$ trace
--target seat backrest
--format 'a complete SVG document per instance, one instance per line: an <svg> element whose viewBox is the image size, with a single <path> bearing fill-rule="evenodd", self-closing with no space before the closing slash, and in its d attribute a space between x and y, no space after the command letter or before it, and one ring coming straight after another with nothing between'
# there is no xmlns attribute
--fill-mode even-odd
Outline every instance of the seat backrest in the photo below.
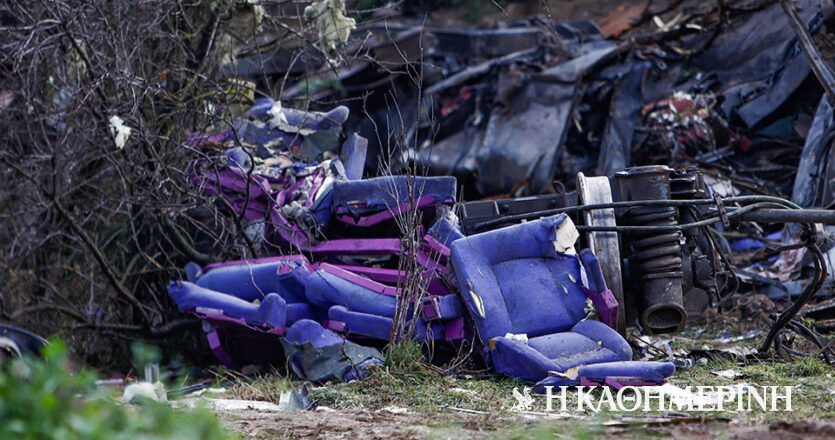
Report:
<svg viewBox="0 0 835 440"><path fill-rule="evenodd" d="M431 204L444 203L453 204L456 197L456 179L452 177L426 177L386 176L371 179L334 182L334 207L350 211L362 212L364 211L373 212L390 210L410 201L410 196L419 199L426 197L431 198Z"/></svg>
<svg viewBox="0 0 835 440"><path fill-rule="evenodd" d="M198 286L235 296L247 301L263 298L267 293L274 292L278 294L289 303L306 302L306 297L304 291L306 282L311 270L310 265L304 255L289 255L287 256L278 256L242 261L232 261L207 265L194 281Z"/></svg>
<svg viewBox="0 0 835 440"><path fill-rule="evenodd" d="M467 305L482 342L508 333L523 334L534 337L568 330L585 316L586 296L582 290L581 272L579 259L573 252L572 246L577 237L576 229L565 213L555 216L462 238L452 244L452 259L462 298Z"/></svg>

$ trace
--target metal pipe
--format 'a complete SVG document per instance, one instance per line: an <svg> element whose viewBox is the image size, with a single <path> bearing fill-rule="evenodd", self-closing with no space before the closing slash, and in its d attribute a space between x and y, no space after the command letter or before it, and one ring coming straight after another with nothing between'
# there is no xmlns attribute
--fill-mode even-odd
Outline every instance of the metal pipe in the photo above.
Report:
<svg viewBox="0 0 835 440"><path fill-rule="evenodd" d="M835 210L809 209L796 210L790 209L760 209L740 214L737 220L746 221L768 223L819 223L831 225L835 225Z"/></svg>

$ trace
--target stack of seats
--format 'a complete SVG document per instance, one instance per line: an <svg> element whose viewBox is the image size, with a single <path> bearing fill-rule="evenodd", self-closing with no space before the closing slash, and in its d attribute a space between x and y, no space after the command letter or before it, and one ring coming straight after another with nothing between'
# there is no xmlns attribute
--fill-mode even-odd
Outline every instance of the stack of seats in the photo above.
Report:
<svg viewBox="0 0 835 440"><path fill-rule="evenodd" d="M355 134L342 143L340 157L324 153L339 147L341 125L348 116L344 106L323 114L285 109L272 100L259 100L228 133L196 137L196 142L216 142L228 148L216 161L199 160L191 171L192 182L206 194L224 199L224 205L247 222L247 231L265 254L294 254L186 267L187 280L171 282L168 292L181 310L202 318L210 346L221 361L234 369L250 363L277 363L284 360L298 376L312 381L359 378L383 359L376 349L355 344L381 345L391 338L394 316L405 309L413 339L451 345L472 341L480 345L485 362L497 372L544 386L581 383L630 384L660 383L674 371L670 363L633 362L630 346L616 331L618 304L606 287L597 259L587 249L578 255L573 248L579 233L565 214L465 237L454 213L457 184L454 177L388 176L362 179L367 142ZM420 277L421 292L402 292L397 284L409 276ZM414 213L416 231L401 231L404 217ZM415 246L404 246L403 232L420 238ZM413 258L418 266L404 273L403 257ZM595 310L600 320L590 319L590 310Z"/></svg>

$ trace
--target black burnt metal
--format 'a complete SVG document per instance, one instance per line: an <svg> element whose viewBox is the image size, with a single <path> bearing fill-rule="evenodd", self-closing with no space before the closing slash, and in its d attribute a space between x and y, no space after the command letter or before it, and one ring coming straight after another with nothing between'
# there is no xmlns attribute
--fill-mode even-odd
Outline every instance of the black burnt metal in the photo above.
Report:
<svg viewBox="0 0 835 440"><path fill-rule="evenodd" d="M685 239L682 248L682 267L683 271L682 286L684 305L688 321L700 321L710 306L713 298L718 298L717 276L728 277L721 270L716 260L710 258L716 254L712 249L709 233L702 228L693 228L682 231ZM670 183L673 199L687 200L708 199L706 192L703 174L694 166L672 171ZM694 204L689 206L679 206L679 222L685 224L699 221L706 217L708 205L698 205Z"/></svg>
<svg viewBox="0 0 835 440"><path fill-rule="evenodd" d="M742 221L750 221L764 223L820 223L830 225L835 224L835 210L809 209L796 210L786 209L759 209L748 213L741 214L738 218Z"/></svg>
<svg viewBox="0 0 835 440"><path fill-rule="evenodd" d="M552 210L569 207L578 205L576 192L566 192L560 183L559 185L557 194L511 199L463 202L460 207L460 216L463 229L465 234L469 235L501 227L518 222L514 217L521 216L528 220L549 215L553 215ZM572 213L572 220L576 220L576 214Z"/></svg>
<svg viewBox="0 0 835 440"><path fill-rule="evenodd" d="M681 251L682 235L680 231L657 233L638 232L623 235L622 241L627 251L630 275L640 288L636 289L625 286L641 310L640 323L647 332L654 334L676 332L682 329L686 321L682 287L683 269ZM620 200L671 200L670 174L672 170L665 166L646 166L627 169L616 174ZM674 207L658 207L651 206L626 208L621 217L631 226L665 226L678 224L678 210Z"/></svg>

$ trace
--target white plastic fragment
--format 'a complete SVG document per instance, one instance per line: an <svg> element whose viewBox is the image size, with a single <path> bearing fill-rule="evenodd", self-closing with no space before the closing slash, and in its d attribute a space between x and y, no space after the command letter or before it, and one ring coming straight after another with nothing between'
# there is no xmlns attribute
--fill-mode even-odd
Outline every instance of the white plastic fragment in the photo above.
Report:
<svg viewBox="0 0 835 440"><path fill-rule="evenodd" d="M231 411L252 410L274 412L282 411L278 404L261 401L242 400L232 399L206 399L206 401L213 410L218 411Z"/></svg>
<svg viewBox="0 0 835 440"><path fill-rule="evenodd" d="M294 126L289 123L283 111L280 101L276 101L270 110L268 110L267 114L270 118L268 121L269 126L289 133L298 133L299 135L306 136L316 132L315 130Z"/></svg>
<svg viewBox="0 0 835 440"><path fill-rule="evenodd" d="M579 237L579 233L571 218L566 217L556 229L555 233L554 244L556 252L558 253L577 254L573 246Z"/></svg>
<svg viewBox="0 0 835 440"><path fill-rule="evenodd" d="M725 369L727 370L712 371L711 373L719 377L730 379L735 379L742 376L743 375L739 372L731 369Z"/></svg>
<svg viewBox="0 0 835 440"><path fill-rule="evenodd" d="M462 394L467 395L475 395L479 394L475 391L458 387L453 387L455 388L450 388L448 391L452 393Z"/></svg>
<svg viewBox="0 0 835 440"><path fill-rule="evenodd" d="M128 403L136 403L140 402L142 398L158 402L167 402L167 395L164 386L160 381L152 384L148 382L138 382L128 385L125 389L122 397L122 401Z"/></svg>
<svg viewBox="0 0 835 440"><path fill-rule="evenodd" d="M528 344L528 339L527 334L521 334L505 333L507 334L503 337L506 339L516 341L524 344Z"/></svg>
<svg viewBox="0 0 835 440"><path fill-rule="evenodd" d="M331 52L335 51L338 43L346 43L351 31L356 28L356 21L352 18L345 16L345 5L343 0L321 0L305 7L304 14L305 19L314 21L322 45L327 51Z"/></svg>
<svg viewBox="0 0 835 440"><path fill-rule="evenodd" d="M476 311L481 318L486 318L485 310L483 301L479 294L473 290L472 282L468 281L468 285L469 293Z"/></svg>
<svg viewBox="0 0 835 440"><path fill-rule="evenodd" d="M114 115L109 118L109 127L115 143L116 147L120 149L124 148L125 144L131 133L131 128L125 125L123 120L118 116Z"/></svg>

